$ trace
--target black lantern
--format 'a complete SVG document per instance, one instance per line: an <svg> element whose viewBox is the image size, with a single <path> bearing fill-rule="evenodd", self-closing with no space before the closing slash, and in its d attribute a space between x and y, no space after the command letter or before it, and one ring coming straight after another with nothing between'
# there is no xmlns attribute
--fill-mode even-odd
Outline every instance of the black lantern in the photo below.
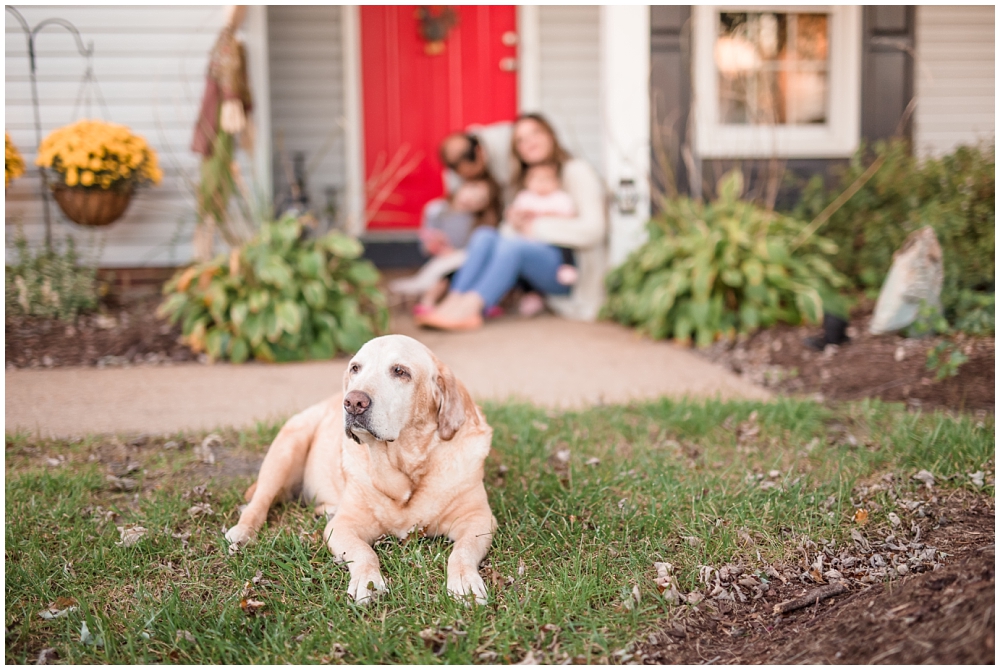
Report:
<svg viewBox="0 0 1000 670"><path fill-rule="evenodd" d="M640 199L640 195L634 179L630 178L620 179L616 195L616 199L619 213L624 214L635 214Z"/></svg>

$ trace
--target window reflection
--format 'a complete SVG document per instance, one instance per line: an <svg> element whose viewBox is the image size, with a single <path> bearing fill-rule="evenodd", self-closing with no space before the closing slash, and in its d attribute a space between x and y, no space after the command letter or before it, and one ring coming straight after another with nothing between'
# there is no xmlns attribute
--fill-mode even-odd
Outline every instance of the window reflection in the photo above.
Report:
<svg viewBox="0 0 1000 670"><path fill-rule="evenodd" d="M720 122L724 124L772 125L822 124L827 122L829 57L828 15L820 13L724 12L719 15L718 33L714 56L719 75L719 98Z"/></svg>

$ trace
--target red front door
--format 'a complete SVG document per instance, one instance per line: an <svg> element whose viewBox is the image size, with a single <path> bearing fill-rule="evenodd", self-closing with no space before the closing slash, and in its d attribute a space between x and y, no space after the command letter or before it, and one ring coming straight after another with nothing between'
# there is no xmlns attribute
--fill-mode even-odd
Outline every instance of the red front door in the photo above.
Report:
<svg viewBox="0 0 1000 670"><path fill-rule="evenodd" d="M471 6L451 7L451 22L444 7L361 6L361 57L364 121L366 196L366 214L369 229L404 229L418 227L423 204L443 193L438 145L448 133L464 129L469 125L514 120L517 108L515 6Z"/></svg>

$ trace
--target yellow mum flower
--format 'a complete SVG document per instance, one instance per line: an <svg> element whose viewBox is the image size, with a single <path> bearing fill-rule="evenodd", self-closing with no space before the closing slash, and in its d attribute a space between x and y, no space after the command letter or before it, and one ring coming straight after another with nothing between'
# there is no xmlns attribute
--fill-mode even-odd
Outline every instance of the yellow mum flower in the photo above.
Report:
<svg viewBox="0 0 1000 670"><path fill-rule="evenodd" d="M136 184L159 183L163 173L158 169L156 153L142 137L133 134L127 126L85 119L53 131L43 141L38 151L35 163L59 173L66 184L88 186L96 184L108 189L121 180Z"/></svg>
<svg viewBox="0 0 1000 670"><path fill-rule="evenodd" d="M24 163L21 155L11 140L8 134L5 133L5 188L9 186L12 180L21 176L24 172Z"/></svg>

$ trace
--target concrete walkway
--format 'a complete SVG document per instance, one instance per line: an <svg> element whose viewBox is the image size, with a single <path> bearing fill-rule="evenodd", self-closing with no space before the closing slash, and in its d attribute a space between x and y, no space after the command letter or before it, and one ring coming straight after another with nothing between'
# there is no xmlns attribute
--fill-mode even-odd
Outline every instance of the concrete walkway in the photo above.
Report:
<svg viewBox="0 0 1000 670"><path fill-rule="evenodd" d="M415 337L433 350L463 381L477 400L521 399L549 407L569 408L665 396L679 398L768 399L769 393L682 348L637 337L632 331L610 323L580 324L545 315L536 319L501 318L475 333L444 333L416 329L409 318L396 319L394 331ZM47 370L6 370L5 427L8 432L23 430L42 435L63 437L91 433L164 433L183 430L252 425L257 421L285 417L340 390L347 359L333 361L275 365L182 364L110 369L66 368Z"/></svg>

